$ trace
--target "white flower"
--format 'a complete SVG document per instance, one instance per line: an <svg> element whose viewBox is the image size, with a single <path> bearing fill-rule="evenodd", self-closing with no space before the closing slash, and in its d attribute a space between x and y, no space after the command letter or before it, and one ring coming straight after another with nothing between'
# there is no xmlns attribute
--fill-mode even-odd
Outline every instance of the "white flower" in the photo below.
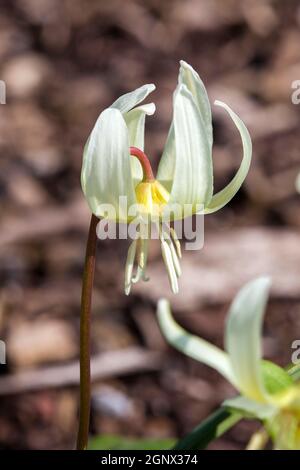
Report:
<svg viewBox="0 0 300 470"><path fill-rule="evenodd" d="M202 207L202 211L206 214L214 212L226 205L238 191L248 173L252 151L251 139L245 126L238 116L224 103L216 100L215 104L224 108L237 126L241 136L243 148L243 160L233 180L220 192L213 194L212 142L213 144L211 109L204 84L190 65L181 60L178 83L173 100L173 118L162 157L160 161L156 178L154 178L149 160L144 153L144 134L145 116L153 114L155 110L154 104L139 105L156 87L152 84L143 86L132 92L122 96L101 113L85 146L81 178L82 188L92 213L99 217L107 217L104 207L111 204L115 210L114 215L116 221L129 223L132 218L128 209L137 204L143 208L140 214L158 220L166 213L172 213L175 205L176 209L173 219L186 217L195 213ZM132 283L142 279L147 280L145 275L148 245L148 238L142 237L133 241L128 253L125 277L125 292L129 293ZM163 257L173 292L178 292L180 247L174 231L168 237L158 222ZM120 197L127 197L127 207L120 207ZM133 276L133 266L136 259L138 266L137 273Z"/></svg>
<svg viewBox="0 0 300 470"><path fill-rule="evenodd" d="M158 317L161 329L168 342L187 355L212 367L220 373L242 394L234 399L226 400L223 405L235 409L249 416L258 418L264 422L269 433L275 443L276 448L291 449L300 449L300 388L286 371L270 361L262 360L261 341L262 322L269 291L270 282L268 278L263 277L250 282L241 289L231 305L225 331L225 352L204 340L190 334L175 322L171 314L169 303L163 299L158 302Z"/></svg>

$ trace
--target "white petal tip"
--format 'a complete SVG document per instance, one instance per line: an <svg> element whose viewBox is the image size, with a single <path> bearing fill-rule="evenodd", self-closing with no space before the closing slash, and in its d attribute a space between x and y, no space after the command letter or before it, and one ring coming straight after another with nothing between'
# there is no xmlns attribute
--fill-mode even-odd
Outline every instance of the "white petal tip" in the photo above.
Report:
<svg viewBox="0 0 300 470"><path fill-rule="evenodd" d="M185 61L184 60L180 60L179 63L181 67L186 68L192 68L190 64L189 64Z"/></svg>
<svg viewBox="0 0 300 470"><path fill-rule="evenodd" d="M150 84L145 85L148 86L150 90L150 92L154 91L156 89L156 85L152 83Z"/></svg>
<svg viewBox="0 0 300 470"><path fill-rule="evenodd" d="M270 288L272 281L271 277L267 275L265 275L257 278L252 281L248 282L253 286L259 286L266 289Z"/></svg>
<svg viewBox="0 0 300 470"><path fill-rule="evenodd" d="M149 115L149 116L154 114L156 110L156 106L155 103L150 103L147 105L144 105L144 107L146 110L146 114ZM147 108L145 107L147 106Z"/></svg>

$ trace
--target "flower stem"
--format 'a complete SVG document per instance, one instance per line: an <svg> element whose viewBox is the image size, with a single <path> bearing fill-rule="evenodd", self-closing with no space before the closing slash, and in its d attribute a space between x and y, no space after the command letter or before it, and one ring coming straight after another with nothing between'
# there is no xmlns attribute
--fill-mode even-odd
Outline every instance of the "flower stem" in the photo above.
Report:
<svg viewBox="0 0 300 470"><path fill-rule="evenodd" d="M88 440L90 413L91 387L90 368L90 334L91 312L92 291L93 287L97 241L96 229L98 221L97 217L92 215L90 223L86 252L84 269L82 286L81 303L80 326L80 395L79 418L79 427L77 439L77 450L83 450L87 448Z"/></svg>
<svg viewBox="0 0 300 470"><path fill-rule="evenodd" d="M154 181L154 177L151 165L149 160L145 153L143 151L136 147L131 146L130 149L130 155L136 157L139 161L141 164L143 171L143 181L146 182L150 182Z"/></svg>

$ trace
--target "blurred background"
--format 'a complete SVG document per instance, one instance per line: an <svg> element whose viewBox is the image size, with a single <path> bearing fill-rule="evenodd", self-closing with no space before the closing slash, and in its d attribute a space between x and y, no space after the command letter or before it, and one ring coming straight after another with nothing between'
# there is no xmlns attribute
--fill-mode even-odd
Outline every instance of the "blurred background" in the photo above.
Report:
<svg viewBox="0 0 300 470"><path fill-rule="evenodd" d="M300 107L291 103L292 82L300 78L300 6L298 1L230 0L128 0L14 0L0 3L0 79L7 83L7 105L0 105L0 339L7 341L7 365L0 365L0 448L5 449L60 449L73 447L77 428L80 289L86 239L90 214L81 192L80 177L83 145L99 113L121 95L145 83L154 82L158 87L148 101L154 100L158 110L146 122L146 152L156 167L164 145L172 114L172 94L177 82L179 60L184 59L198 71L207 87L211 102L217 98L226 102L240 115L250 130L254 148L253 162L247 181L232 202L218 213L205 218L205 247L200 252L184 252L179 295L171 297L158 243L152 241L149 267L150 283L135 286L129 298L123 294L123 278L127 241L99 242L94 294L92 340L94 371L91 429L92 435L107 434L139 438L167 439L183 436L235 392L218 374L169 348L161 336L155 318L156 300L162 296L170 297L177 320L190 331L222 346L224 319L231 299L244 282L261 274L272 274L273 286L265 323L265 356L284 366L290 361L293 341L300 338L300 206L294 182L300 167L299 129ZM242 157L240 138L229 117L220 109L213 107L215 188L220 190L234 174ZM249 421L240 423L228 434L210 445L211 449L243 449L257 425Z"/></svg>

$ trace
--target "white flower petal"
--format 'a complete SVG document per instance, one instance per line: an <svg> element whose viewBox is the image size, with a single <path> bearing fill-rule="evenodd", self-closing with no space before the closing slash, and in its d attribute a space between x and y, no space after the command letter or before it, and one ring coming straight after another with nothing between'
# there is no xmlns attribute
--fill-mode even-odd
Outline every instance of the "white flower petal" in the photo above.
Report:
<svg viewBox="0 0 300 470"><path fill-rule="evenodd" d="M183 61L180 61L180 67L178 81L179 85L181 84L185 85L192 95L195 103L198 108L205 130L206 138L211 152L213 139L212 128L212 123L211 108L205 87L198 74L190 65ZM162 156L159 163L157 174L157 178L170 192L171 188L171 183L174 177L176 154L175 145L174 122L172 121Z"/></svg>
<svg viewBox="0 0 300 470"><path fill-rule="evenodd" d="M120 112L115 109L108 108L101 113L95 125L84 149L84 154L81 178L82 188L88 203L92 212L97 216L103 215L100 206L102 204L111 204L116 208L118 221L127 221L127 212L126 208L119 208L119 196L126 196L128 207L136 202L135 194L131 170L131 165L129 151L128 131L124 120Z"/></svg>
<svg viewBox="0 0 300 470"><path fill-rule="evenodd" d="M263 317L270 287L270 280L266 277L261 277L245 285L239 292L231 305L228 319L226 325L225 341L226 349L229 355L237 386L241 393L248 398L261 402L265 402L267 395L263 382L261 363L261 334Z"/></svg>
<svg viewBox="0 0 300 470"><path fill-rule="evenodd" d="M129 138L129 145L137 147L144 151L144 137L145 115L153 115L155 112L155 103L150 103L148 104L142 105L133 109L126 113L125 112L124 118L128 128Z"/></svg>
<svg viewBox="0 0 300 470"><path fill-rule="evenodd" d="M243 158L239 169L234 177L230 183L222 190L214 195L208 205L205 209L205 213L212 213L222 208L233 198L240 188L246 177L248 173L251 161L252 153L252 145L251 138L247 129L245 125L241 119L234 113L228 105L219 101L215 101L215 104L224 108L228 112L238 129L240 133L242 141L243 147Z"/></svg>
<svg viewBox="0 0 300 470"><path fill-rule="evenodd" d="M129 137L129 145L144 150L144 142L145 120L146 115L153 115L155 111L155 103L150 103L135 108L124 114L124 118L128 129ZM135 185L142 180L143 176L143 171L138 159L133 157L131 160L132 174L135 181Z"/></svg>
<svg viewBox="0 0 300 470"><path fill-rule="evenodd" d="M171 191L170 203L191 204L194 211L197 204L202 204L207 205L211 199L213 188L213 176L211 154L204 125L198 109L191 94L185 85L179 85L174 96L174 124L176 159L173 184Z"/></svg>
<svg viewBox="0 0 300 470"><path fill-rule="evenodd" d="M213 138L212 129L212 117L211 108L206 89L204 85L197 72L193 69L191 65L182 60L180 62L179 83L184 83L192 94L197 105L203 120L205 126L206 132L210 147L212 147Z"/></svg>
<svg viewBox="0 0 300 470"><path fill-rule="evenodd" d="M255 401L242 396L239 396L232 399L225 400L222 405L229 408L239 412L243 413L247 416L257 418L261 420L271 419L276 413L278 409L272 405L259 403Z"/></svg>
<svg viewBox="0 0 300 470"><path fill-rule="evenodd" d="M154 84L146 84L133 91L123 95L116 100L111 106L111 108L117 108L121 113L125 113L129 111L146 98L156 88Z"/></svg>
<svg viewBox="0 0 300 470"><path fill-rule="evenodd" d="M158 303L157 312L159 324L163 334L169 343L184 354L213 368L221 374L228 380L233 383L233 376L229 360L228 355L217 347L202 339L190 334L177 324L172 316L168 300L162 299Z"/></svg>
<svg viewBox="0 0 300 470"><path fill-rule="evenodd" d="M172 183L174 176L176 159L175 140L174 128L174 124L172 121L169 131L166 142L161 159L160 159L157 172L157 180L170 192L172 187Z"/></svg>

